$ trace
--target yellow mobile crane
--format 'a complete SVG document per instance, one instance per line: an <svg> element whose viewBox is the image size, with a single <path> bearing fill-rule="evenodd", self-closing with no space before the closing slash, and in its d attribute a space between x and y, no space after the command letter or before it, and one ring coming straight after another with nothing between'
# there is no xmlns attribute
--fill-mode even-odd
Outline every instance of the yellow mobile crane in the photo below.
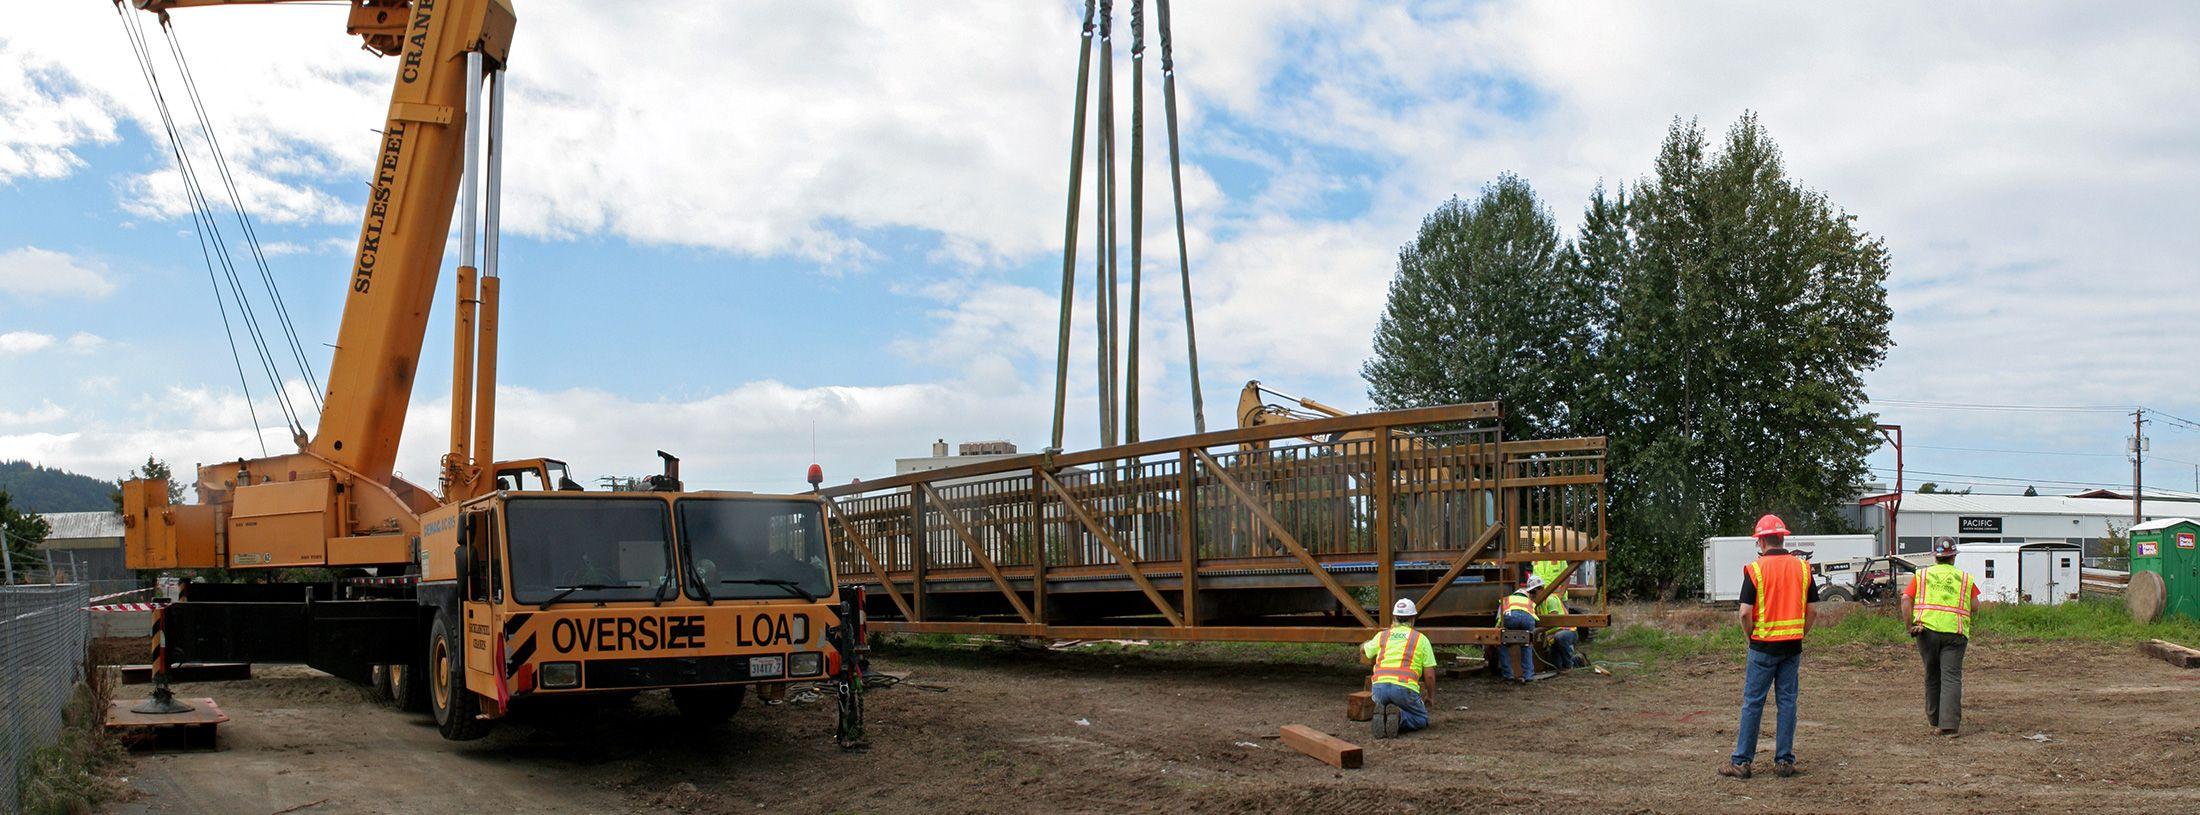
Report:
<svg viewBox="0 0 2200 815"><path fill-rule="evenodd" d="M162 613L170 661L294 661L361 682L377 682L404 707L431 707L443 737L472 740L527 697L668 688L683 713L713 720L733 714L750 686L839 679L844 744L860 739L859 679L852 654L861 640L858 591L837 588L817 497L683 492L676 457L640 492L582 492L553 458L497 462L493 453L499 279L496 267L504 66L517 20L508 0L351 0L347 27L372 53L397 58L396 78L378 150L317 433L297 435L298 452L203 466L197 471L197 504L171 505L165 479L124 482L127 560L130 568L262 570L321 566L349 576L337 582L196 583ZM450 438L434 493L392 471L455 203L461 219ZM286 0L131 0L138 8L161 15L185 7L271 3ZM485 249L476 267L477 221Z"/></svg>

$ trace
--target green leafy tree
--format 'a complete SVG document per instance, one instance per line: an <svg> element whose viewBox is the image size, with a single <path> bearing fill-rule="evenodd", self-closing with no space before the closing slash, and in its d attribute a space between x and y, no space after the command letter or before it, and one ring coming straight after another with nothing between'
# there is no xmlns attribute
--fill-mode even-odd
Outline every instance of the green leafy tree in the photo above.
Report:
<svg viewBox="0 0 2200 815"><path fill-rule="evenodd" d="M1931 494L1943 492L1936 482L1923 482L1916 490L1917 494Z"/></svg>
<svg viewBox="0 0 2200 815"><path fill-rule="evenodd" d="M19 575L23 572L37 555L35 549L43 543L50 532L50 526L45 519L13 506L10 494L0 490L0 537L5 537L5 543Z"/></svg>
<svg viewBox="0 0 2200 815"><path fill-rule="evenodd" d="M1450 199L1425 218L1414 242L1402 247L1383 318L1374 337L1374 357L1362 367L1372 401L1385 408L1493 400L1503 403L1507 437L1545 435L1561 429L1569 399L1553 397L1553 386L1572 383L1569 366L1586 357L1578 318L1564 309L1571 292L1558 270L1562 244L1555 221L1524 180L1504 174L1471 201Z"/></svg>
<svg viewBox="0 0 2200 815"><path fill-rule="evenodd" d="M1889 258L1882 242L1858 230L1849 214L1787 176L1779 150L1752 114L1742 117L1715 153L1693 121L1671 126L1651 177L1638 182L1625 210L1630 244L1622 265L1615 320L1605 351L1613 419L1615 570L1636 592L1686 590L1700 578L1697 542L1708 535L1746 533L1759 513L1778 512L1798 531L1842 531L1848 527L1837 511L1866 475L1864 457L1876 444L1864 403L1863 374L1882 362L1891 343L1885 287Z"/></svg>

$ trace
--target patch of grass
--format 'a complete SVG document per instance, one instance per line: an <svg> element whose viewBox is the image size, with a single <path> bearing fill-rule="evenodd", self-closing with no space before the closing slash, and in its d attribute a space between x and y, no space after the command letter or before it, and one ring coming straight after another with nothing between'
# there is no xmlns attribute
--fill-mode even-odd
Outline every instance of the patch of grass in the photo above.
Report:
<svg viewBox="0 0 2200 815"><path fill-rule="evenodd" d="M2073 641L2107 643L2134 643L2157 639L2200 645L2200 621L2178 618L2143 624L2133 620L2118 601L2102 598L2088 598L2053 606L1986 603L1976 615L1973 636L1983 644L2004 641ZM1732 609L1671 609L1655 607L1614 615L1621 621L1591 645L1600 658L1641 661L1648 667L1667 660L1712 657L1742 658L1746 643L1738 617ZM1911 641L1896 605L1867 606L1844 604L1820 604L1818 622L1807 637L1808 646L1864 645L1869 646L1906 645Z"/></svg>
<svg viewBox="0 0 2200 815"><path fill-rule="evenodd" d="M75 815L92 812L100 804L121 794L120 784L108 775L124 758L124 750L106 731L103 718L111 693L104 673L94 666L87 681L77 684L63 711L63 726L56 741L31 753L19 768L17 796L22 811L28 815Z"/></svg>

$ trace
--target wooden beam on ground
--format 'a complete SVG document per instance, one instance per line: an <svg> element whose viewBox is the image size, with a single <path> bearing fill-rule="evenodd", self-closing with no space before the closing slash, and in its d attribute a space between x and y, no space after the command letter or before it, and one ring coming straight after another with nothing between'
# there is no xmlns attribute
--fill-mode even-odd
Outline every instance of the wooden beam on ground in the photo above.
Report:
<svg viewBox="0 0 2200 815"><path fill-rule="evenodd" d="M1285 725L1279 730L1282 743L1302 753L1341 769L1356 769L1361 767L1363 762L1363 751L1359 746L1303 725Z"/></svg>
<svg viewBox="0 0 2200 815"><path fill-rule="evenodd" d="M839 508L836 501L827 498L823 503L832 517L840 522L842 528L847 534L847 539L880 582L891 600L907 620L917 620L910 605L903 597L876 557L861 533Z"/></svg>
<svg viewBox="0 0 2200 815"><path fill-rule="evenodd" d="M1117 565L1140 589L1156 607L1171 626L1183 626L1183 618L1166 600L1140 570L1131 555L1051 473L1042 470L1038 473L1058 496L1064 508L1099 539L1115 558Z"/></svg>
<svg viewBox="0 0 2200 815"><path fill-rule="evenodd" d="M2179 668L2200 668L2200 650L2164 640L2156 639L2141 646L2141 651L2162 659Z"/></svg>
<svg viewBox="0 0 2200 815"><path fill-rule="evenodd" d="M1419 607L1426 609L1431 607L1434 602L1460 575L1498 536L1505 528L1505 524L1497 523L1490 526L1465 550L1453 562L1442 577L1424 593L1418 602Z"/></svg>
<svg viewBox="0 0 2200 815"><path fill-rule="evenodd" d="M1296 557L1329 592L1366 627L1372 629L1377 627L1377 623L1360 604L1304 547L1290 532L1210 455L1203 450L1193 449L1194 453L1209 469L1216 479L1272 533L1289 553Z"/></svg>
<svg viewBox="0 0 2200 815"><path fill-rule="evenodd" d="M953 506L946 500L927 482L917 485L937 507L940 515L948 520L952 529L978 564L985 570L995 585L1008 600L1015 610L1027 623L1038 623L1036 617L990 557L986 555L980 543L961 518Z"/></svg>

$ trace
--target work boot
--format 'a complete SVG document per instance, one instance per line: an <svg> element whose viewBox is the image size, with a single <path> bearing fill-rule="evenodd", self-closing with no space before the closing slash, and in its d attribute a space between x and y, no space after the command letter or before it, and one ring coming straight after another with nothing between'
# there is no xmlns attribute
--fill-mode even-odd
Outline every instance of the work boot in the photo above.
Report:
<svg viewBox="0 0 2200 815"><path fill-rule="evenodd" d="M1384 717L1383 732L1383 738L1398 738L1402 724L1403 710L1393 706L1386 709Z"/></svg>
<svg viewBox="0 0 2200 815"><path fill-rule="evenodd" d="M1959 733L1958 729L1954 728L1939 728L1936 735L1953 738L1957 737Z"/></svg>
<svg viewBox="0 0 2200 815"><path fill-rule="evenodd" d="M1793 762L1784 761L1780 761L1775 763L1775 773L1777 777L1785 778L1794 776L1798 771Z"/></svg>
<svg viewBox="0 0 2200 815"><path fill-rule="evenodd" d="M1395 733L1395 727L1387 723L1391 719L1393 706L1387 704L1381 704L1369 719L1370 737L1374 739L1384 739Z"/></svg>
<svg viewBox="0 0 2200 815"><path fill-rule="evenodd" d="M1730 777L1738 779L1748 779L1752 777L1752 765L1748 763L1737 764L1729 761L1721 764L1717 774L1723 777Z"/></svg>

